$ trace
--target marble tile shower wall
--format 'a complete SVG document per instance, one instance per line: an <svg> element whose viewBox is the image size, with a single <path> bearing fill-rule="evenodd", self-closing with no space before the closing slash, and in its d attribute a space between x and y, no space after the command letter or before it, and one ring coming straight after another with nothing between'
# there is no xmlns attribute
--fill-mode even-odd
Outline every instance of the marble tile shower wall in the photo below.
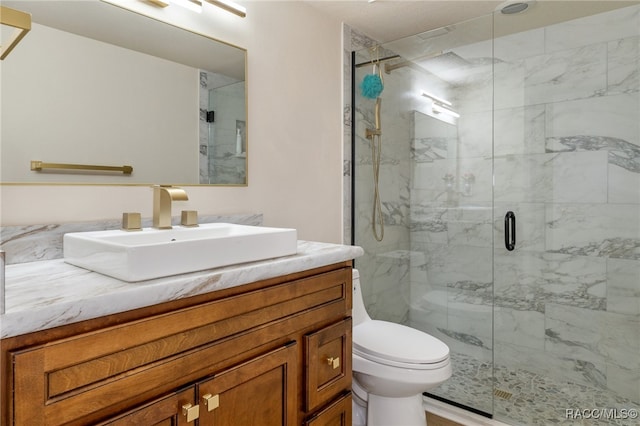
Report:
<svg viewBox="0 0 640 426"><path fill-rule="evenodd" d="M380 169L379 185L384 221L384 239L380 243L375 240L372 230L373 178L371 142L364 137L366 128L374 129L374 101L361 96L357 86L353 129L350 125L351 105L345 105L345 140L350 141L351 131L355 132L355 160L353 204L355 208L355 243L365 249L365 255L358 259L355 265L360 270L363 287L363 297L369 313L374 318L403 323L408 322L409 280L409 268L410 264L408 214L409 202L411 119L410 114L399 112L405 110L401 96L406 92L406 82L397 76L385 74L382 108L382 155ZM352 43L345 47L345 54L351 63L351 51L357 51L356 63L363 63L371 60L368 49L379 44L356 30L346 27L345 39ZM360 82L365 74L373 72L369 65L356 69L356 85ZM351 197L350 187L351 177L346 173L345 187L349 190L344 193ZM345 159L351 152L351 147L345 147ZM345 206L351 206L351 199L346 199ZM347 77L344 81L351 81L349 68ZM380 57L385 57L388 52L380 52ZM345 170L352 170L349 163ZM351 216L345 211L346 218ZM351 93L350 87L346 93Z"/></svg>
<svg viewBox="0 0 640 426"><path fill-rule="evenodd" d="M494 40L494 68L483 75L477 72L475 80L456 85L455 103L460 111L456 135L448 135L418 113L414 114L414 171L411 189L411 251L425 253L425 261L411 266L413 305L410 322L444 339L457 352L490 360L492 349L496 365L525 370L613 392L638 404L640 395L640 6L634 6ZM443 174L471 172L476 176L471 195L452 200L435 199L443 187ZM503 216L508 209L516 213L518 220L518 249L509 253L503 247ZM487 50L479 44L468 51ZM492 193L492 173L496 175Z"/></svg>
<svg viewBox="0 0 640 426"><path fill-rule="evenodd" d="M243 155L237 152L237 122L241 121L246 127L245 103L245 84L230 77L219 74L200 70L199 75L199 184L241 184L246 182L246 146L242 146ZM207 113L212 109L215 114L214 124L207 123ZM246 128L240 130L245 136Z"/></svg>

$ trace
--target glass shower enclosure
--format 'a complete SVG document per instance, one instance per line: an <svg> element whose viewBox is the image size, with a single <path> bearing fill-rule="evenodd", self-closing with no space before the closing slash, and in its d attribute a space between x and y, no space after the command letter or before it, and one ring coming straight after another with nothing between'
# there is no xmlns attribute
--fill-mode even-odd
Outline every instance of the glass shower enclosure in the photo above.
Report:
<svg viewBox="0 0 640 426"><path fill-rule="evenodd" d="M443 340L451 349L454 376L429 395L514 425L574 424L579 418L592 424L635 425L640 404L640 5L629 2L537 2L520 15L496 13L353 53L353 243L364 248L366 255L356 261L363 285L363 296L372 317L411 325ZM378 242L372 232L373 169L375 164L366 130L375 127L375 101L361 96L358 86L377 60L383 71L381 123L382 152L379 167L378 189L385 226L384 240Z"/></svg>

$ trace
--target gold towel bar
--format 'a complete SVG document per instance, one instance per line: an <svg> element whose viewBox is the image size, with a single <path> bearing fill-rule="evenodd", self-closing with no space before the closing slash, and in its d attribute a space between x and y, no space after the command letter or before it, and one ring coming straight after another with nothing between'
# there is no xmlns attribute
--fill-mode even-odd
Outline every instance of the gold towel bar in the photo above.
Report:
<svg viewBox="0 0 640 426"><path fill-rule="evenodd" d="M33 160L31 162L31 171L41 171L44 169L61 169L82 170L101 171L105 171L122 172L123 174L130 175L133 170L133 166L107 166L93 165L71 164L47 163L41 161Z"/></svg>

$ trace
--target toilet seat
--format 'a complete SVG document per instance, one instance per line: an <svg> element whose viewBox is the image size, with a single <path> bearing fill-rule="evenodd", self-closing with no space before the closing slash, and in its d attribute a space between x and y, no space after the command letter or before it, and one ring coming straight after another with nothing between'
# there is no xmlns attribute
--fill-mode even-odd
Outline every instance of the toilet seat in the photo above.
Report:
<svg viewBox="0 0 640 426"><path fill-rule="evenodd" d="M353 327L353 353L362 357L386 365L403 368L418 369L433 369L441 367L449 362L449 347L438 339L421 331L399 324L376 320L370 320Z"/></svg>

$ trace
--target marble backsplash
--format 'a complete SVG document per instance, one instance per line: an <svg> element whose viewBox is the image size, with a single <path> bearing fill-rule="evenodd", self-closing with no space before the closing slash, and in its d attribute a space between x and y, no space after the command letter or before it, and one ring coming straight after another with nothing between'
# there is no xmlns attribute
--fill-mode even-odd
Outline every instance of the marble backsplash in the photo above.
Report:
<svg viewBox="0 0 640 426"><path fill-rule="evenodd" d="M6 252L6 265L63 258L63 234L71 232L81 232L116 229L121 229L121 220L107 220L105 221L79 222L58 224L18 226L5 226L0 229L0 249ZM263 214L239 214L235 215L200 215L198 219L199 223L230 223L260 226L263 222ZM151 227L151 218L143 218L142 227ZM179 225L180 217L172 217L172 225Z"/></svg>

